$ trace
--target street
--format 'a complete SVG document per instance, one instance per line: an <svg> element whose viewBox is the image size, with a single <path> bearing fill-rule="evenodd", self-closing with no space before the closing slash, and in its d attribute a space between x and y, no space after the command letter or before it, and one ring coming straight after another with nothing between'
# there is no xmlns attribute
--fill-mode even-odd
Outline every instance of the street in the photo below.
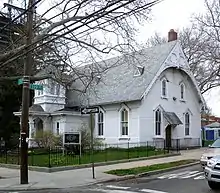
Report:
<svg viewBox="0 0 220 193"><path fill-rule="evenodd" d="M149 177L146 177L130 180L119 182L104 184L99 184L86 187L81 187L72 189L58 190L49 190L35 191L35 192L48 193L87 193L85 192L92 193L102 193L100 192L107 193L215 193L208 186L207 182L204 178L203 173L201 170L200 166L194 166L170 172L162 174ZM26 192L13 191L7 191L13 193L25 193ZM32 191L25 191L28 193L35 193Z"/></svg>

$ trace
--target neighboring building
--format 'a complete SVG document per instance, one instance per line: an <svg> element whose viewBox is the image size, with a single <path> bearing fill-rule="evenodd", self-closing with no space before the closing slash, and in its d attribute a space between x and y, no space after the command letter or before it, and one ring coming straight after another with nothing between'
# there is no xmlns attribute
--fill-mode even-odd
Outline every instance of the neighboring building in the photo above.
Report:
<svg viewBox="0 0 220 193"><path fill-rule="evenodd" d="M120 59L118 65L96 77L96 83L92 84L85 95L79 94L76 90L77 82L73 83L71 88L66 88L50 79L45 80L37 83L43 83L45 88L43 91L35 91L34 104L30 109L29 125L30 131L30 138L33 138L36 130L52 130L55 134L60 134L64 132L75 131L79 130L82 123L88 123L88 116L80 114L80 107L87 105L88 99L90 106L98 106L100 109L100 113L96 115L96 120L95 135L106 143L110 144L125 143L135 143L151 141L155 141L163 145L166 139L166 146L174 146L173 139L181 139L181 146L200 146L201 132L201 116L200 112L202 107L205 103L194 77L190 69L181 47L177 39L177 33L172 30L169 33L169 39L167 43L153 47L145 49L133 54L130 58L133 65L128 65L123 58L114 58L106 61L105 65L112 65L116 60ZM20 116L21 112L16 112L15 115Z"/></svg>
<svg viewBox="0 0 220 193"><path fill-rule="evenodd" d="M220 124L220 117L217 117L213 115L204 114L206 115L202 115L201 118L201 125L202 127L208 125L212 123L219 122Z"/></svg>

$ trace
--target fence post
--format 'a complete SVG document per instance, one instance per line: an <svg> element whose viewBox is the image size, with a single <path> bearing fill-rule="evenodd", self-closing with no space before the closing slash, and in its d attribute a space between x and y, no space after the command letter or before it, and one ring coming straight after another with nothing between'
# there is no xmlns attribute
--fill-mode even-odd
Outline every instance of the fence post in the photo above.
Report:
<svg viewBox="0 0 220 193"><path fill-rule="evenodd" d="M145 152L147 153L146 155L148 158L148 153L149 149L148 145L148 141L147 140L146 149L147 151Z"/></svg>
<svg viewBox="0 0 220 193"><path fill-rule="evenodd" d="M177 144L177 153L179 153L179 142L180 142L178 138L176 142Z"/></svg>
<svg viewBox="0 0 220 193"><path fill-rule="evenodd" d="M129 140L128 143L128 160L130 156L129 155Z"/></svg>
<svg viewBox="0 0 220 193"><path fill-rule="evenodd" d="M165 147L166 142L164 138L164 145L163 150L164 148L164 154L166 154L166 145Z"/></svg>
<svg viewBox="0 0 220 193"><path fill-rule="evenodd" d="M18 157L18 166L20 163L20 148L18 144L18 153L17 151L18 155L17 154Z"/></svg>
<svg viewBox="0 0 220 193"><path fill-rule="evenodd" d="M48 167L51 168L51 157L50 152L51 154L50 150L51 150L49 146L48 153L48 160L49 164L48 162Z"/></svg>
<svg viewBox="0 0 220 193"><path fill-rule="evenodd" d="M5 147L5 155L6 157L5 162L7 165L7 147Z"/></svg>
<svg viewBox="0 0 220 193"><path fill-rule="evenodd" d="M105 162L109 161L106 159L108 159L107 152L107 143L105 143Z"/></svg>

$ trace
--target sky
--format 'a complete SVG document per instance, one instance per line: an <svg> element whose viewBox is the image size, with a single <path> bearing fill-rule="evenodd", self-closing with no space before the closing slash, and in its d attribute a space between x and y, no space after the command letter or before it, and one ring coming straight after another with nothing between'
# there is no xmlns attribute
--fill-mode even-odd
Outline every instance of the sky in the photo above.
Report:
<svg viewBox="0 0 220 193"><path fill-rule="evenodd" d="M167 36L169 29L173 29L177 31L184 27L190 26L190 18L193 13L199 13L204 11L204 0L165 0L157 5L153 7L152 11L153 15L152 21L147 23L142 27L140 27L139 32L137 39L140 42L146 42L146 40L156 32L159 32L163 36ZM212 113L217 116L220 116L220 101L219 99L220 89L214 89L204 95L204 97L207 102L208 106L212 108ZM48 4L48 0L43 0L43 2L40 6L46 8ZM8 0L0 0L1 8L3 3L8 2ZM15 4L23 0L13 0Z"/></svg>

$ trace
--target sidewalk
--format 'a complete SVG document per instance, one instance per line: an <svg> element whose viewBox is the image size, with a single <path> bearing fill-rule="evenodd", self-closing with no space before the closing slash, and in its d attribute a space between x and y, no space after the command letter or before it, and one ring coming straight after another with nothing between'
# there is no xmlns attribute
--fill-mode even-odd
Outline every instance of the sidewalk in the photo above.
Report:
<svg viewBox="0 0 220 193"><path fill-rule="evenodd" d="M3 168L0 168L0 174L3 178L0 181L0 190L23 190L32 189L65 188L69 188L78 186L91 184L97 182L110 179L115 177L115 176L103 173L104 172L109 170L118 169L123 169L141 166L163 163L185 159L200 159L201 155L205 148L200 148L202 149L188 150L181 151L181 155L172 157L161 158L149 160L145 160L133 162L124 163L112 165L103 166L99 166L95 168L95 175L96 179L92 179L92 169L90 168L80 169L50 173L46 173L31 171L29 171L29 185L20 185L19 170Z"/></svg>

